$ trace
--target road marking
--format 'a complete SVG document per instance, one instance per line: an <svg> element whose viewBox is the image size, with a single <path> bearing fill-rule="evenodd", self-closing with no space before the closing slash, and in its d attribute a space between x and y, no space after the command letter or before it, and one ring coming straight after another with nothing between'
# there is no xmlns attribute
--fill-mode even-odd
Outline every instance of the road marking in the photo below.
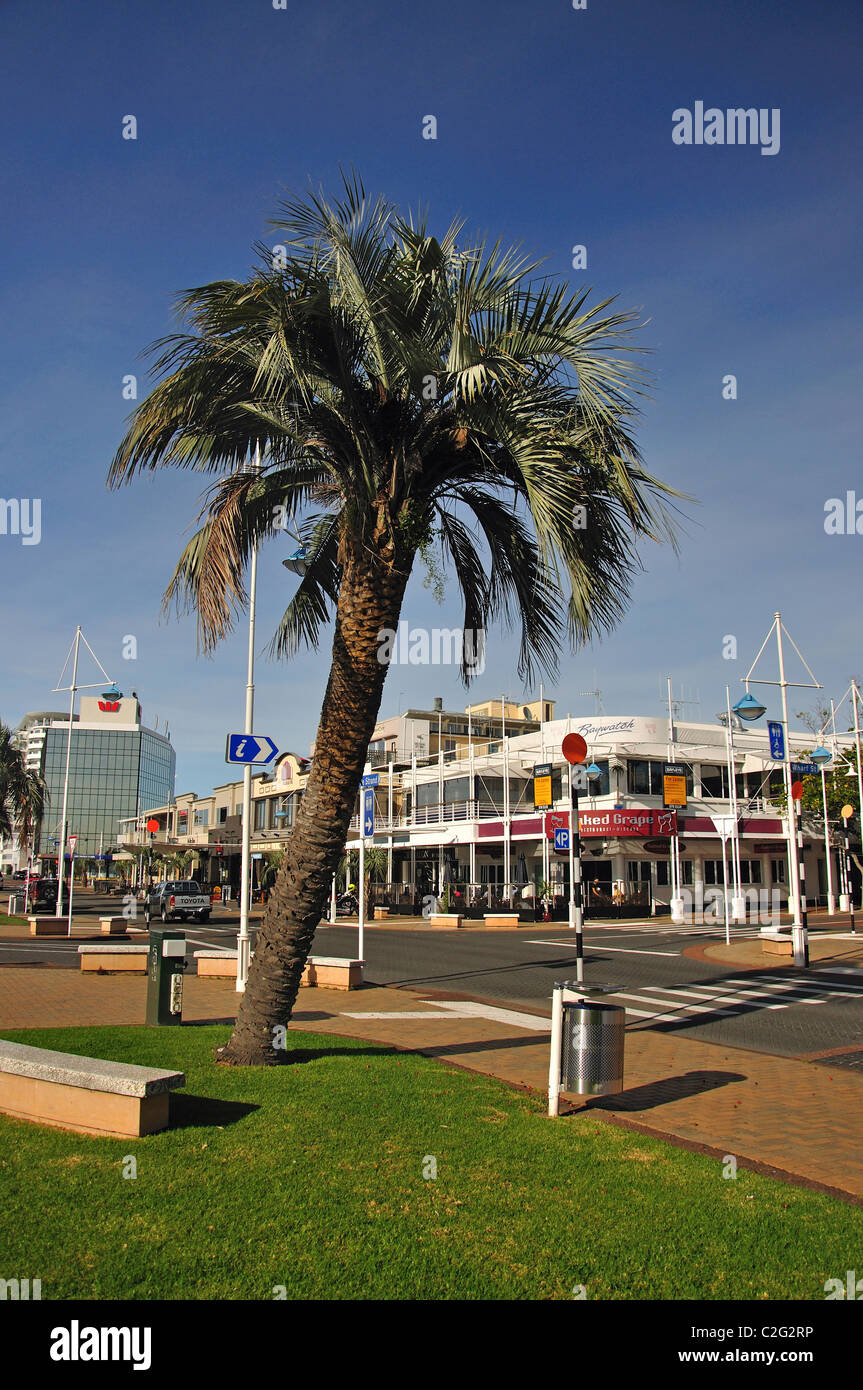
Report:
<svg viewBox="0 0 863 1390"><path fill-rule="evenodd" d="M679 1010L672 1014L660 1014L652 1016L659 1018L680 1017L682 1013L688 1014L693 1013L707 1013L715 1015L730 1015L735 1014L739 1011L732 1009L719 1009L705 1005L693 1005L681 1004ZM637 1002L650 1003L661 1007L667 1002L663 1000L656 1000L648 996L625 992L621 992L615 997L623 999L631 999ZM771 1007L780 1008L787 1006L781 1005L768 1006Z"/></svg>
<svg viewBox="0 0 863 1390"><path fill-rule="evenodd" d="M410 1020L443 1019L452 1020L453 1014L449 1012L443 1012L427 1011L423 1012L405 1011L394 1011L343 1012L340 1016L354 1019L389 1020Z"/></svg>
<svg viewBox="0 0 863 1390"><path fill-rule="evenodd" d="M434 1007L448 1010L465 1017L484 1018L537 1032L549 1032L551 1024L550 1019L531 1014L496 1007L470 1001L449 1002L437 1001L424 1001L434 1005Z"/></svg>
<svg viewBox="0 0 863 1390"><path fill-rule="evenodd" d="M631 948L610 947L591 942L590 951L629 953L646 955L679 957L680 953L671 951L650 951ZM577 949L577 943L569 942L558 942L534 940L527 940L525 944L539 944L552 947L559 947L567 949Z"/></svg>

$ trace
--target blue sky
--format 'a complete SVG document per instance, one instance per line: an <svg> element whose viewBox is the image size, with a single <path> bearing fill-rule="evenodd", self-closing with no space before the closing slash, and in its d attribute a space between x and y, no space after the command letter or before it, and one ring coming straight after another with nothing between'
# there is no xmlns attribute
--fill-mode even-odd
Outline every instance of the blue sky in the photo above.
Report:
<svg viewBox="0 0 863 1390"><path fill-rule="evenodd" d="M562 713L593 714L594 669L608 713L658 713L662 674L701 696L700 716L711 719L751 662L778 608L827 693L838 698L860 669L860 536L824 534L825 501L863 487L857 412L860 361L859 8L850 4L589 0L585 12L550 0L442 0L433 8L387 3L272 6L271 0L29 5L0 4L1 106L4 137L0 278L4 366L0 379L0 496L42 499L42 543L0 534L0 589L4 596L0 717L14 724L26 710L64 705L51 694L77 623L123 690L138 690L148 722L168 719L178 756L177 789L204 792L225 778L224 734L242 727L246 636L240 628L211 661L196 658L194 619L160 621L160 599L198 510L199 480L169 470L110 494L104 480L128 411L121 378L136 371L145 389L143 348L171 329L174 294L210 279L245 275L282 190L337 183L339 166L357 168L368 187L405 207L428 205L434 231L462 213L472 226L545 255L547 268L641 313L655 384L637 435L650 470L699 501L688 510L680 556L648 544L627 617L609 638L576 656L563 652L559 679L546 685ZM286 748L308 751L329 664L329 644L284 666L259 661L256 726ZM522 697L506 634L490 633L486 672L467 697L451 668L394 667L385 686L383 714L441 695L448 707L501 692ZM671 139L673 110L705 106L780 108L781 150L772 157L751 146L676 146ZM280 539L261 557L259 629L263 648L291 592ZM438 609L417 572L402 615L413 625L454 626L460 617L454 586ZM587 271L571 270L572 245L587 245ZM124 115L137 116L138 140L120 138ZM737 375L738 400L722 400L722 378ZM422 118L437 116L438 140L421 139ZM724 635L737 636L739 660L722 659ZM121 659L125 635L137 637L138 660Z"/></svg>

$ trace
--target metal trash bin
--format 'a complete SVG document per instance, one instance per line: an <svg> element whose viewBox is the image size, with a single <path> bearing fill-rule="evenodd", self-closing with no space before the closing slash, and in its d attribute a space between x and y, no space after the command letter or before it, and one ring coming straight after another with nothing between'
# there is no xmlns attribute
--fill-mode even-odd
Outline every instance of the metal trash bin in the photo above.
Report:
<svg viewBox="0 0 863 1390"><path fill-rule="evenodd" d="M623 1087L626 1010L620 1006L583 999L576 1002L563 1002L562 1091L578 1095L597 1096L619 1092Z"/></svg>

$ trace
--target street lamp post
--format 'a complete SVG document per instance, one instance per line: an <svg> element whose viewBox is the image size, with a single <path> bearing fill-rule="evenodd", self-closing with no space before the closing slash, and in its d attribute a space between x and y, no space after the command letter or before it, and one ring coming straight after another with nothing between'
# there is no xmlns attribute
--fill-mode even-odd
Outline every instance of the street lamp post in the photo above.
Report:
<svg viewBox="0 0 863 1390"><path fill-rule="evenodd" d="M243 798L240 902L240 927L237 940L237 961L236 992L244 992L247 982L250 954L249 915L250 879L251 807L252 766L247 762L243 772ZM245 705L244 733L251 736L253 732L254 708L254 660L258 546L256 541L252 544L250 568L247 679ZM259 444L256 448L254 468L259 475L261 470Z"/></svg>
<svg viewBox="0 0 863 1390"><path fill-rule="evenodd" d="M739 811L737 798L732 719L730 700L730 689L726 685L726 706L727 716L726 733L727 755L727 771L729 783L729 804L730 814L733 825L731 840L732 882L731 918L734 922L741 922L746 920L745 900L742 893L742 881L739 838ZM726 854L723 841L723 859Z"/></svg>

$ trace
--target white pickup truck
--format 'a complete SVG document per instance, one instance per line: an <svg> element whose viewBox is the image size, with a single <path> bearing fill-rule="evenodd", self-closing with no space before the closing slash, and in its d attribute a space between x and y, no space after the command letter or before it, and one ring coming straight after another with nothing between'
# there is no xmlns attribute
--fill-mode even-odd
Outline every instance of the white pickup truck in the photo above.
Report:
<svg viewBox="0 0 863 1390"><path fill-rule="evenodd" d="M195 880L161 882L151 889L145 900L144 909L145 920L149 925L154 915L160 916L163 922L168 922L178 918L182 921L192 917L201 922L209 921L211 905L209 896L203 892Z"/></svg>

